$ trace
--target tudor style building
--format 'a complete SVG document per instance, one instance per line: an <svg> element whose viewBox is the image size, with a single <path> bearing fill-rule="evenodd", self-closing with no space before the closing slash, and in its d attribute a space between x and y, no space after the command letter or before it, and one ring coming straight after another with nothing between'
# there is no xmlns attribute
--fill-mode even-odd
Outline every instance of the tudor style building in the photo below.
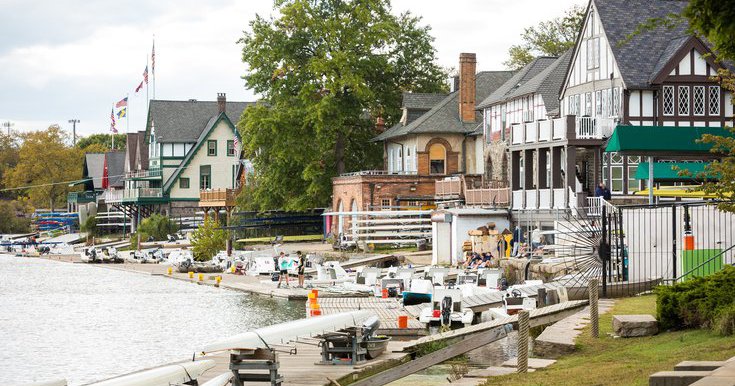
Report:
<svg viewBox="0 0 735 386"><path fill-rule="evenodd" d="M632 193L644 187L637 169L643 160L640 155L605 153L604 146L617 126L622 125L670 127L666 132L675 137L682 131L702 126L719 127L734 123L730 92L723 91L712 77L722 65L713 62L709 47L699 39L688 34L683 24L671 29L662 27L632 34L638 26L650 19L680 12L686 5L686 1L644 0L591 0L588 6L583 27L571 54L559 93L560 106L559 119L548 119L527 113L521 121L507 113L505 128L509 126L510 178L513 191L513 210L560 209L587 205L586 197L592 196L597 182L604 181L612 191L613 200L630 200ZM704 162L708 156L657 156L656 163L675 161L686 168L687 162ZM494 118L492 110L485 125L492 134ZM553 77L543 83L552 84Z"/></svg>
<svg viewBox="0 0 735 386"><path fill-rule="evenodd" d="M216 102L191 100L187 101L174 101L154 100L150 102L146 131L128 134L127 151L125 165L125 189L106 192L106 201L119 207L127 213L136 215L139 209L142 217L157 212L173 216L193 216L199 209L200 193L219 189L235 189L238 185L237 177L241 164L240 155L235 143L239 136L235 124L249 103L241 102L227 102L225 94L219 94Z"/></svg>

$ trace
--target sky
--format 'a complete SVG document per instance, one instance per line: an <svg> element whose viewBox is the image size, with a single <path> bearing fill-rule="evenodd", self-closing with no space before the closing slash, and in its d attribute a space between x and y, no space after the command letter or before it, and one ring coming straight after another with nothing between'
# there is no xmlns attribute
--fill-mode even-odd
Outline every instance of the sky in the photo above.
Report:
<svg viewBox="0 0 735 386"><path fill-rule="evenodd" d="M118 132L144 130L147 98L153 99L152 75L146 96L146 87L136 94L134 89L143 79L144 68L149 65L153 41L155 36L155 98L170 100L215 100L218 92L225 92L229 101L252 101L258 97L245 87L242 78L246 71L237 42L256 14L267 17L273 13L273 0L131 0L123 1L93 0L0 0L0 14L5 15L0 27L0 123L11 122L13 131L43 130L54 123L71 132L70 119L78 119L77 136L109 132L112 105L129 95L128 118L117 122ZM509 46L519 43L524 28L563 14L572 4L586 5L584 0L392 0L394 14L406 11L423 17L423 23L431 26L440 66L457 68L460 52L477 53L478 70L502 70Z"/></svg>

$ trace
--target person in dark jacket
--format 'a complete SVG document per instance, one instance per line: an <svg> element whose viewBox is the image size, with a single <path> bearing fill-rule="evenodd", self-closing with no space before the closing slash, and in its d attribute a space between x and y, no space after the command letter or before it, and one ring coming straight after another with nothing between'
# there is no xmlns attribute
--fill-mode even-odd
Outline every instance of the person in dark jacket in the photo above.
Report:
<svg viewBox="0 0 735 386"><path fill-rule="evenodd" d="M608 202L611 198L611 193L610 191L603 182L600 182L597 187L595 191L595 196L597 197L601 197Z"/></svg>

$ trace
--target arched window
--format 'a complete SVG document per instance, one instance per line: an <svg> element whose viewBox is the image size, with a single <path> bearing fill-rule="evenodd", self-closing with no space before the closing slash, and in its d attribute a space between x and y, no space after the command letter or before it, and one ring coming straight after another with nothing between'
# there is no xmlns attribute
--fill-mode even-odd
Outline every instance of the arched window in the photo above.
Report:
<svg viewBox="0 0 735 386"><path fill-rule="evenodd" d="M446 174L446 151L445 147L441 144L436 143L431 145L429 150L430 166L430 174Z"/></svg>

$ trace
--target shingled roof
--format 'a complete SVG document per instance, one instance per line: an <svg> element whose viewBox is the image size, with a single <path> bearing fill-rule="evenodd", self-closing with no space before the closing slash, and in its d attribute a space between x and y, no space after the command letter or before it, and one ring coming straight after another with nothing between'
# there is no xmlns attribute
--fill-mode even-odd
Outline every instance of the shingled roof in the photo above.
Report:
<svg viewBox="0 0 735 386"><path fill-rule="evenodd" d="M630 35L641 25L653 18L663 18L670 14L680 14L689 1L683 0L593 0L600 21L616 61L625 85L629 88L648 88L651 80L671 58L674 54L686 41L690 35L687 31L688 25L685 21L678 22L671 28L662 26L650 29L645 29L636 34Z"/></svg>
<svg viewBox="0 0 735 386"><path fill-rule="evenodd" d="M147 134L153 122L155 126L155 131L160 143L184 142L189 143L195 143L212 117L216 117L219 113L217 101L184 101L150 100L150 110L148 118ZM249 105L254 105L254 102L226 102L226 113L229 119L235 123L239 121L243 111Z"/></svg>
<svg viewBox="0 0 735 386"><path fill-rule="evenodd" d="M373 141L381 141L410 134L431 133L452 133L467 134L473 132L477 126L478 122L464 123L459 119L459 109L458 92L452 92L436 104L427 112L415 120L404 126L399 123L374 138ZM484 71L476 74L476 99L479 100L484 98L504 83L513 75L513 71ZM481 116L478 112L476 121L481 121Z"/></svg>
<svg viewBox="0 0 735 386"><path fill-rule="evenodd" d="M443 93L418 93L404 92L402 95L402 107L410 109L429 110L444 99L449 94Z"/></svg>
<svg viewBox="0 0 735 386"><path fill-rule="evenodd" d="M559 107L559 92L571 62L572 49L569 49L542 71L532 78L507 94L505 99L508 100L525 95L537 93L542 96L547 113L558 111Z"/></svg>
<svg viewBox="0 0 735 386"><path fill-rule="evenodd" d="M124 186L125 160L125 152L119 151L112 151L105 154L107 160L108 172L108 181L110 187L122 188Z"/></svg>
<svg viewBox="0 0 735 386"><path fill-rule="evenodd" d="M557 57L538 57L517 72L503 84L498 87L479 103L477 107L481 109L507 100L506 96L516 88L521 86L541 72L556 61Z"/></svg>

